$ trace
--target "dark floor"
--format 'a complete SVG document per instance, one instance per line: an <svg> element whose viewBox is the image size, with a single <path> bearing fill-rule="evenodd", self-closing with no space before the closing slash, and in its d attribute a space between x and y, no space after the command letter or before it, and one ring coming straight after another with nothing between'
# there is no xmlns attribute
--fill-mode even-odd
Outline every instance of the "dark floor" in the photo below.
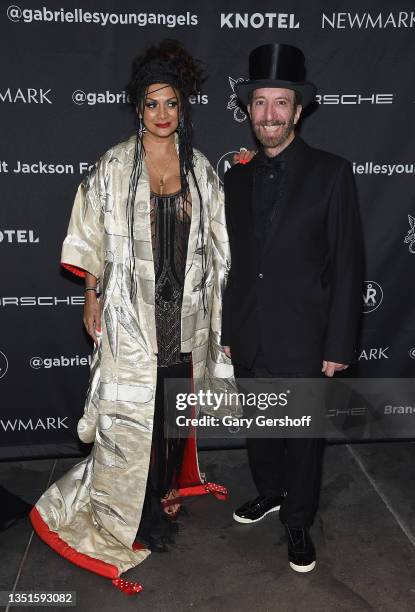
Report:
<svg viewBox="0 0 415 612"><path fill-rule="evenodd" d="M227 486L231 495L227 502L216 501L211 495L188 500L186 516L180 519L181 529L175 549L169 553L153 554L140 566L126 575L128 579L140 581L145 589L137 596L130 597L116 590L109 581L73 566L50 550L33 532L27 519L15 524L0 534L0 590L71 590L77 593L77 610L84 612L123 610L182 611L227 611L336 612L367 611L404 612L415 611L415 443L390 443L334 445L326 448L320 508L312 532L317 550L317 567L312 573L300 575L289 569L283 529L276 515L271 515L257 525L245 526L232 522L232 508L255 494L243 450L201 452L201 464L209 479ZM77 460L61 459L0 463L0 484L30 503L34 502L49 484ZM34 609L22 606L19 611Z"/></svg>

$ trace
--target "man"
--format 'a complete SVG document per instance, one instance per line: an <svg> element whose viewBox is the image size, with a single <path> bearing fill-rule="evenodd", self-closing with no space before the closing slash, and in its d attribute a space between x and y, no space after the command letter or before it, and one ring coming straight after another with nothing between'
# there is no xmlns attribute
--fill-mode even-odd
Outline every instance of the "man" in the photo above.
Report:
<svg viewBox="0 0 415 612"><path fill-rule="evenodd" d="M224 296L221 341L234 364L236 378L333 376L335 372L345 370L355 357L360 306L362 258L361 233L354 181L350 164L340 157L310 147L294 132L303 108L314 100L316 87L305 80L304 55L294 46L273 44L256 48L249 56L250 79L236 86L239 99L247 107L254 133L260 145L259 152L249 164L236 165L226 173L224 182L226 218L231 250L231 267ZM290 568L305 573L315 568L315 550L309 532L317 507L320 481L323 439L265 439L249 438L247 442L249 464L259 496L236 510L233 518L240 523L249 524L260 520L269 513L277 511L287 533Z"/></svg>

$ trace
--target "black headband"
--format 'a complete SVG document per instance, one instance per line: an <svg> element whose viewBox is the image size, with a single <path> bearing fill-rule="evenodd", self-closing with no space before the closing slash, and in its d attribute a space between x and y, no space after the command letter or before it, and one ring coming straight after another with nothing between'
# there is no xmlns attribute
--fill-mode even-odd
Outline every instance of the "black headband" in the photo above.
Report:
<svg viewBox="0 0 415 612"><path fill-rule="evenodd" d="M150 60L137 72L135 77L137 82L143 88L155 83L166 83L184 92L184 85L177 71L176 71L168 64L159 60Z"/></svg>

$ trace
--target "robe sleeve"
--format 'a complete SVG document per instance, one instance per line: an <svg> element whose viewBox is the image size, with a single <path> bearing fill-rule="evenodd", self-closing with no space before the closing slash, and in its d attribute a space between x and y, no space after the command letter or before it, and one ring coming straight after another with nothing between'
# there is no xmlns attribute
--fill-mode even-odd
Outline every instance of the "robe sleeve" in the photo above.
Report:
<svg viewBox="0 0 415 612"><path fill-rule="evenodd" d="M222 300L230 265L230 252L225 220L224 201L223 191L216 174L209 163L207 171L207 182L210 229L212 244L213 287L207 357L203 386L205 391L209 390L228 398L225 402L221 402L219 406L211 407L205 405L200 407L201 412L220 418L226 415L239 416L243 413L237 399L237 390L232 363L223 350L221 343Z"/></svg>
<svg viewBox="0 0 415 612"><path fill-rule="evenodd" d="M97 162L92 170L79 185L72 210L67 235L63 243L61 258L61 265L78 276L85 277L86 271L98 279L102 276L103 266L103 246L105 193L106 189L105 168L105 156Z"/></svg>
<svg viewBox="0 0 415 612"><path fill-rule="evenodd" d="M86 176L78 188L71 214L67 235L63 243L61 259L61 265L78 276L84 277L87 271L99 280L102 276L103 266L103 251L104 217L106 186L106 156L103 156L95 165L91 172ZM98 345L94 346L91 365L89 383L84 409L84 413L78 423L77 429L79 437L84 443L93 443L95 436L98 418L98 414L101 353L101 334L97 329Z"/></svg>
<svg viewBox="0 0 415 612"><path fill-rule="evenodd" d="M223 190L216 174L210 166L208 170L208 189L211 194L210 205L210 224L212 241L213 276L214 282L209 339L208 360L209 375L221 378L233 377L233 370L230 359L225 355L221 342L222 312L222 301L230 266L230 251L225 219L224 198Z"/></svg>
<svg viewBox="0 0 415 612"><path fill-rule="evenodd" d="M222 346L230 346L230 332L232 315L230 302L232 281L232 266L230 266L227 277L226 287L225 287L222 298L222 318L221 341ZM228 236L233 244L233 233L231 225L231 215L229 214L230 204L230 198L228 188L228 176L225 172L224 181L225 218Z"/></svg>

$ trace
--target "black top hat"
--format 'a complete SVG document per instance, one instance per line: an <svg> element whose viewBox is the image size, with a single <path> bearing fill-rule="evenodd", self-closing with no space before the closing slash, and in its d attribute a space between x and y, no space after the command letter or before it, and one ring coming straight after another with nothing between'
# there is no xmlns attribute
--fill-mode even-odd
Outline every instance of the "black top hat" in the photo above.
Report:
<svg viewBox="0 0 415 612"><path fill-rule="evenodd" d="M305 59L301 50L291 45L283 44L268 44L257 47L249 55L249 80L239 83L235 87L238 97L246 107L249 102L249 96L252 91L259 88L283 88L295 90L301 95L302 106L305 107L313 101L317 90L313 83L305 81Z"/></svg>

